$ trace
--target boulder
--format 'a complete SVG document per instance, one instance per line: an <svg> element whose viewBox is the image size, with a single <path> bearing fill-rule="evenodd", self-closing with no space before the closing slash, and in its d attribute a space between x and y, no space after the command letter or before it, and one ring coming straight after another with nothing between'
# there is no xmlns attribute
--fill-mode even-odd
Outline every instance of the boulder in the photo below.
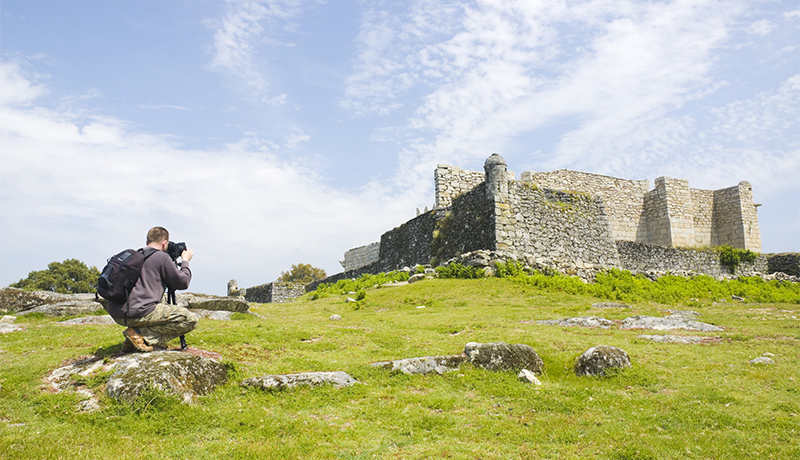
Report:
<svg viewBox="0 0 800 460"><path fill-rule="evenodd" d="M338 388L351 386L357 381L346 373L341 371L336 371L332 372L317 372L293 374L273 375L268 375L250 378L242 381L241 385L245 387L252 387L264 390L279 390L295 388L302 385L314 387L329 384L333 385Z"/></svg>
<svg viewBox="0 0 800 460"><path fill-rule="evenodd" d="M248 312L250 305L246 300L236 297L218 297L214 298L194 298L187 301L188 308L193 309L219 311L226 311L242 313Z"/></svg>
<svg viewBox="0 0 800 460"><path fill-rule="evenodd" d="M408 283L414 283L426 279L426 275L422 274L414 274L408 279Z"/></svg>
<svg viewBox="0 0 800 460"><path fill-rule="evenodd" d="M89 306L95 310L102 307L102 302L95 300L95 294L64 294L47 291L27 291L14 288L9 287L5 288L0 288L0 313L25 312L41 306L56 304L77 304L94 303Z"/></svg>
<svg viewBox="0 0 800 460"><path fill-rule="evenodd" d="M106 393L114 399L132 402L147 388L154 388L177 395L184 402L192 402L197 395L206 394L227 380L227 369L216 360L192 354L173 351L161 351L144 354L132 354L113 357L90 356L81 358L52 372L44 378L44 386L52 392L73 391L85 399L78 404L79 411L90 411L99 408L97 395L85 383L105 375L110 375L106 385Z"/></svg>
<svg viewBox="0 0 800 460"><path fill-rule="evenodd" d="M546 325L555 325L569 327L573 326L588 327L597 327L607 329L615 325L613 321L600 317L574 317L558 320L545 320L537 321L537 324Z"/></svg>
<svg viewBox="0 0 800 460"><path fill-rule="evenodd" d="M334 314L329 317L330 322L331 321L341 321L342 319L342 317L341 316L337 314Z"/></svg>
<svg viewBox="0 0 800 460"><path fill-rule="evenodd" d="M574 367L575 374L579 376L588 375L602 376L606 374L606 369L618 369L631 367L631 361L629 356L624 350L614 347L602 345L598 345L587 350L576 360Z"/></svg>
<svg viewBox="0 0 800 460"><path fill-rule="evenodd" d="M750 361L750 364L756 365L757 364L775 364L775 361L769 357L765 356L761 356L754 359Z"/></svg>
<svg viewBox="0 0 800 460"><path fill-rule="evenodd" d="M373 363L371 366L376 367L380 367L393 372L399 372L410 375L427 374L434 373L441 374L452 371L458 370L467 359L465 355L455 355L453 356L435 356L412 358Z"/></svg>
<svg viewBox="0 0 800 460"><path fill-rule="evenodd" d="M650 316L638 315L624 319L620 327L622 329L641 329L664 330L674 330L678 329L711 332L716 332L723 331L723 328L694 320L684 315L672 315L660 318Z"/></svg>
<svg viewBox="0 0 800 460"><path fill-rule="evenodd" d="M522 369L527 369L534 373L539 374L543 373L543 362L541 358L532 347L524 344L488 343L481 343L471 342L466 344L464 353L466 354L467 358L474 366L493 371L499 370Z"/></svg>
<svg viewBox="0 0 800 460"><path fill-rule="evenodd" d="M197 396L207 394L219 385L227 382L227 368L216 360L206 358L192 354L173 351L159 351L157 352L128 355L118 360L114 372L110 377L106 386L106 394L113 399L132 402L146 389L155 389L174 394L185 403L192 403Z"/></svg>

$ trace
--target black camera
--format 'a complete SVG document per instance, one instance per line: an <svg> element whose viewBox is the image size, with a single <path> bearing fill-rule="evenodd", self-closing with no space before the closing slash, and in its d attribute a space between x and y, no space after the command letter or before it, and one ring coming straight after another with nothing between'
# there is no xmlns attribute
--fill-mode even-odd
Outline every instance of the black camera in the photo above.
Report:
<svg viewBox="0 0 800 460"><path fill-rule="evenodd" d="M185 242L180 242L176 243L169 240L168 246L166 251L172 259L175 262L181 255L183 251L187 250Z"/></svg>

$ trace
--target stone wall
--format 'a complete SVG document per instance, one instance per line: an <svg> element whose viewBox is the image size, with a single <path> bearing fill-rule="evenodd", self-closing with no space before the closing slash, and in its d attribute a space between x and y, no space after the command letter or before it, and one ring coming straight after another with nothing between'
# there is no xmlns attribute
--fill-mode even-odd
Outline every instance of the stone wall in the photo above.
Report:
<svg viewBox="0 0 800 460"><path fill-rule="evenodd" d="M800 254L796 253L782 253L780 254L774 254L769 256L768 261L768 265L769 273L782 272L791 275L800 277Z"/></svg>
<svg viewBox="0 0 800 460"><path fill-rule="evenodd" d="M608 223L613 239L635 241L641 232L639 227L644 204L643 198L649 190L649 180L627 180L606 176L561 169L549 172L523 172L520 179L524 182L530 182L540 187L566 191L582 191L602 198L605 207Z"/></svg>
<svg viewBox="0 0 800 460"><path fill-rule="evenodd" d="M445 216L440 211L432 211L422 214L395 228L383 234L380 243L378 266L380 271L390 271L406 267L412 267L418 264L429 264L431 256L431 245L437 221Z"/></svg>
<svg viewBox="0 0 800 460"><path fill-rule="evenodd" d="M479 186L455 198L451 207L442 219L438 221L433 235L431 253L432 258L431 263L435 265L461 254L481 249L495 250L496 246L494 211L493 201L488 200L484 190L484 186L482 182Z"/></svg>
<svg viewBox="0 0 800 460"><path fill-rule="evenodd" d="M511 253L519 257L528 257L556 263L569 262L579 267L597 266L606 267L618 264L618 257L605 213L602 199L585 193L574 193L540 188L525 182L515 182L508 183L508 194L503 201L497 201L497 250Z"/></svg>
<svg viewBox="0 0 800 460"><path fill-rule="evenodd" d="M637 242L617 241L616 244L620 259L618 267L636 273L645 273L651 271L665 272L670 271L691 271L717 277L731 274L728 268L720 264L720 256L718 252L712 249L674 248ZM742 262L736 271L736 275L747 276L759 273L767 273L769 269L767 256L759 255L754 263Z"/></svg>
<svg viewBox="0 0 800 460"><path fill-rule="evenodd" d="M439 164L435 171L434 176L435 198L435 209L445 208L450 206L456 197L472 190L485 180L485 176L483 172L468 171L454 166L444 165Z"/></svg>
<svg viewBox="0 0 800 460"><path fill-rule="evenodd" d="M342 264L345 272L352 271L365 266L371 265L379 260L380 252L380 242L371 243L371 244L348 250L344 256L344 260Z"/></svg>
<svg viewBox="0 0 800 460"><path fill-rule="evenodd" d="M247 288L244 292L245 299L249 302L264 303L279 303L288 301L301 295L306 292L305 285L301 284L284 282L275 282Z"/></svg>

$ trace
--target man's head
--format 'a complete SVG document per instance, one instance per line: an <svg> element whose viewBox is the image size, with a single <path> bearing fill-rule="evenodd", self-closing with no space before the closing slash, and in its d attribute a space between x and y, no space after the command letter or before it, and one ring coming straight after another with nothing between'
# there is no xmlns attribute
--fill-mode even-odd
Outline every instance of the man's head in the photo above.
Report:
<svg viewBox="0 0 800 460"><path fill-rule="evenodd" d="M163 250L166 250L169 240L169 232L165 228L161 227L154 227L148 231L146 245Z"/></svg>

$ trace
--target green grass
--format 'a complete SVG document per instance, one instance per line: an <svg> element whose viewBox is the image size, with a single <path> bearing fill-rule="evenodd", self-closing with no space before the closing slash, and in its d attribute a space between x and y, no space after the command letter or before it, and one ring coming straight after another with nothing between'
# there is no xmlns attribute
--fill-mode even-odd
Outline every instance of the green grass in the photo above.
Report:
<svg viewBox="0 0 800 460"><path fill-rule="evenodd" d="M230 322L204 320L187 338L190 346L218 352L231 368L231 382L188 407L158 394L133 407L101 398L103 410L88 414L76 413L77 395L42 392L42 377L68 360L93 353L110 354L120 349L122 328L111 326L59 326L52 318L19 316L27 331L0 335L0 457L9 459L310 458L318 459L451 458L477 459L540 458L671 459L800 458L800 450L800 307L795 303L760 303L718 302L717 286L695 301L633 300L634 309L591 310L592 303L608 300L606 296L540 286L519 277L429 280L403 286L379 288L356 284L305 296L291 303L257 305L252 308L263 318L236 314ZM489 372L467 366L445 375L407 376L369 367L370 362L421 356L460 353L470 341L530 344L543 358L546 370L539 388L518 383L515 372ZM723 333L681 332L677 334L722 337L721 341L700 345L661 344L638 339L638 335L658 332L553 327L533 324L533 320L595 315L618 321L633 314L662 315L661 309L694 309L703 315L698 319L727 328ZM342 389L328 387L271 393L239 387L240 380L257 375L336 370L346 371L362 384ZM626 349L634 367L606 378L576 377L571 370L576 356L598 343ZM748 361L767 352L774 354L775 366L752 366ZM346 303L346 289L366 292L357 305ZM329 321L332 314L342 315L342 321ZM96 378L89 383L102 390Z"/></svg>

